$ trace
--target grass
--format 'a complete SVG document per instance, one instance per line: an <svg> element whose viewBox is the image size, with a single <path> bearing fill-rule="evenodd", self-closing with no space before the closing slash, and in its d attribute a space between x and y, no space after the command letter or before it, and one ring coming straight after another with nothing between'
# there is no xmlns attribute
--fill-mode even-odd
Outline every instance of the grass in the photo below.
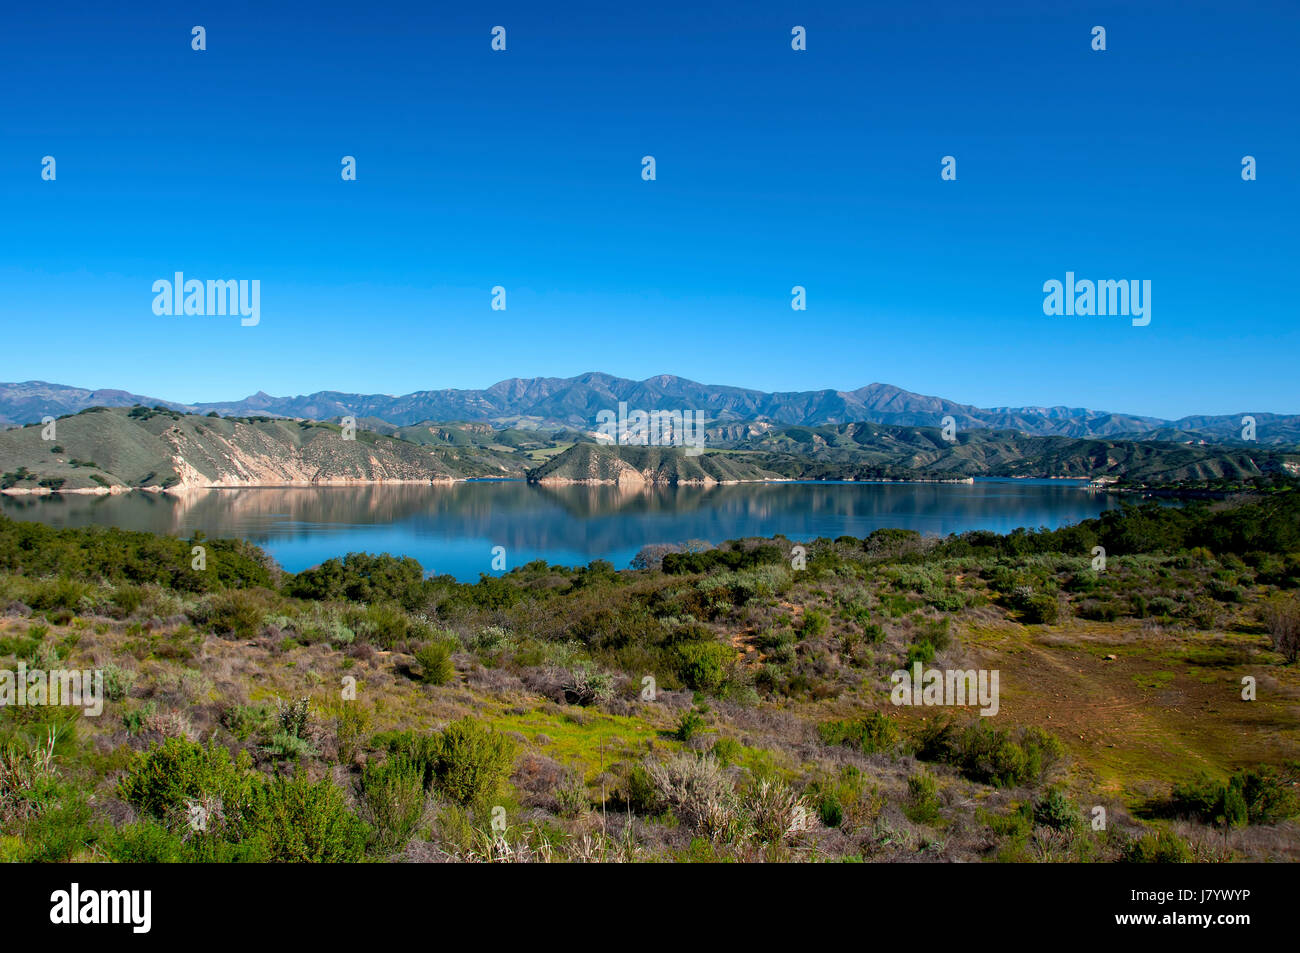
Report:
<svg viewBox="0 0 1300 953"><path fill-rule="evenodd" d="M405 730L427 736L468 715L515 740L520 774L497 795L515 830L569 845L593 823L587 804L615 791L635 805L637 834L650 857L753 859L743 839L695 845L636 778L637 766L684 752L713 752L739 804L765 780L780 780L808 798L835 785L837 822L808 835L831 855L872 859L1114 859L1120 844L1081 833L1066 846L1040 840L1018 812L1050 783L1079 806L1105 803L1126 831L1141 833L1137 817L1173 785L1202 771L1224 778L1240 767L1300 761L1300 670L1273 653L1253 613L1276 586L1234 569L1241 598L1212 625L1179 618L1213 568L1188 568L1181 556L1113 561L1108 587L1171 580L1159 620L1126 616L1103 622L1074 617L1069 607L1093 594L1064 586L1079 560L1036 557L983 566L974 556L879 568L857 540L809 542L807 571L767 566L662 574L531 566L472 587L409 575L400 604L379 590L370 607L298 598L281 591L223 589L212 595L0 574L0 598L48 608L0 617L0 668L58 650L68 666L89 667L111 658L137 673L127 696L108 701L102 718L81 718L58 754L63 778L82 797L105 798L131 755L173 731L252 752L259 771L329 774L356 799L361 781L360 759L383 758L372 733ZM933 640L935 667L998 669L1002 696L994 728L1041 727L1060 739L1069 756L1050 778L1021 773L1026 789L991 788L936 760L918 766L908 745L939 712L925 706L888 708L889 677L919 640ZM884 709L899 723L899 742L877 752L826 742L815 726ZM486 816L478 807L457 813L436 805L417 839L446 852L469 851ZM1029 624L999 596L998 586L1061 593L1062 616L1053 624ZM1292 821L1236 848L1256 858L1300 858L1300 832ZM688 692L680 645L717 645L722 652L705 691ZM609 694L586 706L562 703L564 679L583 666L611 679ZM276 704L307 697L311 713L293 745L273 744ZM420 649L437 641L451 650L457 673L444 684L421 683ZM42 710L0 710L0 737L30 739ZM308 619L349 623L354 641L287 637ZM703 728L685 743L673 735L685 711L698 712ZM358 712L345 754L338 753L335 722ZM643 674L655 672L662 696L652 704L638 697ZM850 812L850 789L870 793L870 811ZM920 602L899 589L943 594L946 608ZM233 637L216 632L217 621L234 618L246 630ZM1258 679L1257 701L1241 700L1241 678ZM345 677L355 679L355 700L341 700ZM373 582L395 567L366 564ZM384 624L372 633L357 621L377 615ZM373 841L400 850L390 833ZM973 705L956 717L978 718Z"/></svg>
<svg viewBox="0 0 1300 953"><path fill-rule="evenodd" d="M583 710L579 718L570 712L542 707L523 714L488 714L486 720L499 730L520 732L533 745L550 757L581 771L584 779L589 782L599 779L602 761L606 769L618 761L635 761L654 751L680 749L681 745L666 739L667 722L661 726L644 719Z"/></svg>

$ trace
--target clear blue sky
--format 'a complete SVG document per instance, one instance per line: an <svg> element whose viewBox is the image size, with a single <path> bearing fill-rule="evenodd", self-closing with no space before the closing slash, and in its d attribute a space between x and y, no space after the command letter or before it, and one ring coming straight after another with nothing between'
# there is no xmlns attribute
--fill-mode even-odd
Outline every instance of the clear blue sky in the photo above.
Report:
<svg viewBox="0 0 1300 953"><path fill-rule="evenodd" d="M1292 2L1130 2L580 3L94 3L7 5L0 30L0 380L40 379L190 401L335 390L400 394L426 388L487 386L505 377L604 371L637 379L661 373L770 390L850 389L876 380L984 406L1061 403L1161 415L1300 410L1297 325L1300 6ZM1153 321L1043 316L1043 282L1071 270L1080 277L1151 279ZM261 325L216 317L155 317L150 285L178 270L190 277L260 279ZM941 156L957 157L958 181L939 181ZM1257 156L1259 181L1241 181L1241 156ZM489 310L490 287L507 287L508 311ZM789 49L794 24L808 28L808 52ZM490 29L507 27L508 52L490 51ZM805 314L788 306L794 284L809 289ZM207 27L207 52L190 50L190 27ZM341 156L357 157L358 181L340 180ZM640 158L655 155L659 180L641 181ZM1107 52L1090 50L1090 29L1107 27ZM57 158L57 181L41 181L42 156Z"/></svg>

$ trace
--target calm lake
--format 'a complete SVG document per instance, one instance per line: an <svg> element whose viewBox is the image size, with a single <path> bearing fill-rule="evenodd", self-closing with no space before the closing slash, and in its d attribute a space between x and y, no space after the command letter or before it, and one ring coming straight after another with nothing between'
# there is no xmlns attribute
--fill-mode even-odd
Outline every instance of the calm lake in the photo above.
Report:
<svg viewBox="0 0 1300 953"><path fill-rule="evenodd" d="M477 481L447 486L390 486L218 489L178 499L165 494L129 493L116 496L0 497L0 512L11 518L37 520L59 528L97 524L187 537L197 529L211 537L242 537L263 546L286 570L297 571L352 550L413 556L430 573L448 573L468 582L491 570L492 547L505 546L507 569L541 558L552 564L581 565L603 558L624 569L642 545L696 539L716 543L737 537L783 534L794 541L845 535L864 536L881 527L913 529L930 536L980 529L1006 532L1018 527L1054 527L1078 521L1119 505L1114 496L1081 488L1081 481L980 480L972 484L777 483L624 491L608 486L541 487L517 481Z"/></svg>

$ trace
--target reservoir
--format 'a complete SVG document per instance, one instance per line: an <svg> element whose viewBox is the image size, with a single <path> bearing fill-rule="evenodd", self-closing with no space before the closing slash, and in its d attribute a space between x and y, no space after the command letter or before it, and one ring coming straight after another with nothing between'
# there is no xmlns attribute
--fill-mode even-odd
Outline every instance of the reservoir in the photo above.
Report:
<svg viewBox="0 0 1300 953"><path fill-rule="evenodd" d="M210 537L241 537L262 546L288 571L298 571L355 550L415 557L427 572L473 581L492 570L492 549L504 546L507 569L538 559L571 567L604 558L622 570L643 545L701 540L714 544L739 537L784 535L794 542L845 535L862 537L879 528L904 528L935 537L978 529L1005 533L1017 528L1057 527L1092 517L1119 504L1115 496L1086 489L1085 481L988 479L966 484L787 482L628 490L610 486L538 486L519 481L470 481L447 486L399 485L213 489L182 496L137 492L114 496L54 495L39 497L0 496L0 512L13 519L36 520L58 527L105 525L188 537L198 530Z"/></svg>

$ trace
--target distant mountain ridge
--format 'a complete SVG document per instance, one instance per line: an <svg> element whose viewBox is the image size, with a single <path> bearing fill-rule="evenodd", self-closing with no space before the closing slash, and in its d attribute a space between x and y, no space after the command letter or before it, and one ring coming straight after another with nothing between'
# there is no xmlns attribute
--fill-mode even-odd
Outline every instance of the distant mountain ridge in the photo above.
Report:
<svg viewBox="0 0 1300 953"><path fill-rule="evenodd" d="M1030 435L1244 444L1242 415L1193 415L1173 420L1141 415L1056 406L981 408L938 397L917 394L889 384L875 383L850 391L767 392L723 385L707 385L667 374L636 381L593 372L570 378L511 378L481 390L438 389L397 396L328 391L278 398L260 391L242 400L187 404L115 390L92 390L42 382L0 383L0 425L25 424L95 406L159 405L191 413L215 412L236 416L263 415L320 420L343 417L372 418L397 427L432 421L486 422L498 427L595 429L599 411L616 409L620 401L635 409L701 409L712 423L763 421L781 425L814 426L864 422L898 426L938 427L950 415L959 429L1015 430ZM1300 444L1300 416L1250 411L1256 422L1258 444Z"/></svg>

